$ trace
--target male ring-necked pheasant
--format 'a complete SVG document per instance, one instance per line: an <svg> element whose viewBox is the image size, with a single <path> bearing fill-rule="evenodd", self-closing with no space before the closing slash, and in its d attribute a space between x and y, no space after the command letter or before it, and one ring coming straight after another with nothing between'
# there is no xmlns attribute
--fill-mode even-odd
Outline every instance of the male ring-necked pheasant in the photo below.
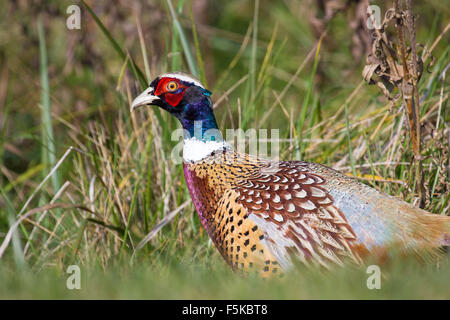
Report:
<svg viewBox="0 0 450 320"><path fill-rule="evenodd" d="M296 260L307 265L315 264L327 267L335 263L342 264L348 259L359 262L363 255L396 247L402 251L429 254L436 254L441 246L450 244L450 217L431 214L414 206L378 191L323 165L301 161L272 161L236 152L221 138L214 115L209 91L198 81L186 74L172 73L158 76L144 92L133 101L131 110L143 105L156 105L169 112L179 120L185 130L183 154L184 175L192 199L202 224L225 260L235 269L260 272L264 275L280 272L290 267Z"/></svg>

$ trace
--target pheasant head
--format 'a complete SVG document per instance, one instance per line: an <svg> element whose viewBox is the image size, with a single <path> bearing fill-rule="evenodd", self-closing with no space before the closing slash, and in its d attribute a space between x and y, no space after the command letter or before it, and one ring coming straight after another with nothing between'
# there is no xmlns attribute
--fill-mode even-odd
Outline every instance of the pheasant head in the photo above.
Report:
<svg viewBox="0 0 450 320"><path fill-rule="evenodd" d="M167 111L178 119L186 131L193 137L195 127L201 125L201 129L202 139L205 139L204 134L207 130L214 129L218 129L216 120L214 116L211 99L210 100L211 93L197 80L184 74L178 73L164 74L154 79L148 88L133 101L131 109L132 111L137 108L142 106L155 105Z"/></svg>

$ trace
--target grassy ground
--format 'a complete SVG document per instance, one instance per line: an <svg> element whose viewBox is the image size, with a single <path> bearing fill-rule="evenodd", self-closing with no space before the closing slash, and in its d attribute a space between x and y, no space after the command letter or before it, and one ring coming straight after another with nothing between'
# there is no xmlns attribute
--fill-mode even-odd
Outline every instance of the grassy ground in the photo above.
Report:
<svg viewBox="0 0 450 320"><path fill-rule="evenodd" d="M205 7L201 1L190 1L180 1L119 2L113 6L101 1L88 1L88 6L81 4L81 30L68 30L65 25L67 1L53 2L42 1L35 5L4 1L0 5L0 246L0 298L341 298L450 298L450 275L448 257L437 266L433 263L421 264L413 259L399 258L382 267L382 290L367 290L365 267L340 269L328 272L301 269L273 282L241 278L228 270L201 227L185 186L181 166L172 162L171 151L180 141L172 141L171 133L179 124L156 108L129 114L130 102L158 73L177 70L197 74L212 92L220 128L279 129L282 139L280 157L318 162L335 168L387 193L413 203L418 202L406 114L401 100L390 103L377 87L366 85L361 74L365 59L363 54L358 58L351 23L357 16L353 7L324 23L328 35L321 41L310 20L316 13L313 1L208 1ZM442 1L413 1L415 12L420 12L417 22L417 41L433 49L434 63L423 75L419 84L423 166L427 199L424 209L437 214L449 215L449 142L448 81L445 75L449 64L448 27L450 12ZM67 267L74 264L81 266L82 290L66 289ZM148 233L154 235L140 250L135 249ZM20 223L10 239L7 232L20 219ZM386 2L375 1L385 12Z"/></svg>
<svg viewBox="0 0 450 320"><path fill-rule="evenodd" d="M448 260L437 267L433 265L422 265L411 259L396 259L392 264L381 266L381 289L368 289L367 280L370 275L366 272L366 268L346 268L323 272L316 270L297 270L286 274L284 278L264 280L253 277L244 279L228 270L219 257L213 257L206 263L193 262L187 263L178 260L159 262L157 266L148 264L148 257L138 264L131 266L124 264L109 267L106 271L97 267L81 268L81 288L77 290L68 290L65 283L70 276L57 268L47 268L39 273L38 278L34 272L26 271L18 273L10 268L0 267L1 274L0 278L2 285L0 292L0 299L174 299L352 299L450 299L449 285L450 281L449 264Z"/></svg>

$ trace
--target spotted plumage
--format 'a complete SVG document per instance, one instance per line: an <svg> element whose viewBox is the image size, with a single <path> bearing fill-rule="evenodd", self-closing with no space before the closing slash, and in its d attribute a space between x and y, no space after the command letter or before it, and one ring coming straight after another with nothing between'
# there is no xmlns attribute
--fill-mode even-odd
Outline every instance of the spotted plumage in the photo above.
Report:
<svg viewBox="0 0 450 320"><path fill-rule="evenodd" d="M397 246L406 252L413 252L435 254L441 245L449 245L450 218L431 214L388 195L383 194L355 180L322 165L299 161L271 161L233 151L219 136L208 134L212 130L217 130L209 92L195 80L185 75L170 74L158 77L143 94L134 100L133 107L149 104L157 104L178 118L186 131L183 163L185 180L202 224L222 256L233 269L259 273L264 276L282 273L297 262L307 265L315 265L327 268L333 265L342 265L347 262L360 263L365 255ZM195 130L199 121L202 125L199 133ZM178 82L169 86L172 81Z"/></svg>
<svg viewBox="0 0 450 320"><path fill-rule="evenodd" d="M322 186L326 180L308 170L308 164L304 162L271 162L225 149L198 162L186 163L184 169L190 191L204 226L223 256L231 266L246 269L249 261L266 269L265 261L278 262L284 270L291 265L290 254L294 254L298 259L306 264L315 263L327 267L332 263L342 264L342 259L349 258L359 263L359 256L352 251L352 245L356 237L342 213L332 205L333 199ZM241 260L244 265L238 265Z"/></svg>

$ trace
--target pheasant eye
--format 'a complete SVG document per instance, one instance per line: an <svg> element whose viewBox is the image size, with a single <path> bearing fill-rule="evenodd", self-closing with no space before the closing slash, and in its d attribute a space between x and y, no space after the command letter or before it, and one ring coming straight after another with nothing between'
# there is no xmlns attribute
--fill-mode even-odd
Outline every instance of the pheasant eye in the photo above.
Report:
<svg viewBox="0 0 450 320"><path fill-rule="evenodd" d="M178 87L178 86L177 82L173 81L169 81L171 82L167 83L166 87L167 91L171 92L175 91Z"/></svg>

